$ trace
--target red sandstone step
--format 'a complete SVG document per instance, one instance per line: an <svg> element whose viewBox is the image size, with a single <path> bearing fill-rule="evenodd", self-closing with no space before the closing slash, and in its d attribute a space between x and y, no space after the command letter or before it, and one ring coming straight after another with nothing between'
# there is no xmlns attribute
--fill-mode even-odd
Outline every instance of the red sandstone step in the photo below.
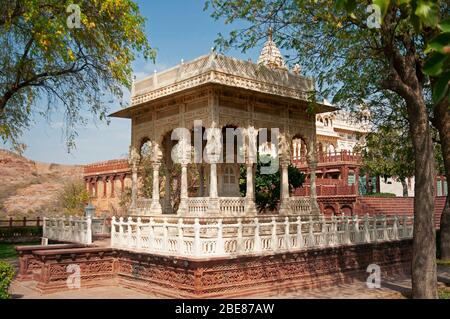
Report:
<svg viewBox="0 0 450 319"><path fill-rule="evenodd" d="M77 244L57 244L53 245L35 245L21 246L17 246L15 247L16 251L20 252L29 251L40 250L38 251L51 250L66 249L87 247L85 246L87 245Z"/></svg>
<svg viewBox="0 0 450 319"><path fill-rule="evenodd" d="M109 252L115 250L112 248L98 247L86 248L88 247L84 248L72 248L66 249L44 250L35 250L34 249L33 254L40 256L50 256L54 255L71 254L95 253L102 252Z"/></svg>

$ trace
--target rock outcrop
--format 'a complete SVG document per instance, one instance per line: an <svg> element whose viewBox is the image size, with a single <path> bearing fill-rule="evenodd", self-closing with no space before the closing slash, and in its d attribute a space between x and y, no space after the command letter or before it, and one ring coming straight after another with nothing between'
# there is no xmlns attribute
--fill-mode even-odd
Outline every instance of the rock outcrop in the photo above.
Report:
<svg viewBox="0 0 450 319"><path fill-rule="evenodd" d="M36 162L8 151L0 149L0 218L10 217L19 218L26 216L28 218L47 215L57 214L60 209L57 202L58 196L65 183L72 181L81 181L83 174L83 166L75 166Z"/></svg>

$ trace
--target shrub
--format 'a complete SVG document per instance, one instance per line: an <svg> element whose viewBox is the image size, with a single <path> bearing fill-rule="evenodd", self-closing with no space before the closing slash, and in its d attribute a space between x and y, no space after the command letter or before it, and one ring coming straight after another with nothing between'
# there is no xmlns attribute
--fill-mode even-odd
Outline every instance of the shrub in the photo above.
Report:
<svg viewBox="0 0 450 319"><path fill-rule="evenodd" d="M254 178L255 180L255 201L259 212L268 211L272 211L276 209L280 201L281 193L281 173L279 168L274 174L262 174L261 171L264 163L268 163L274 160L270 155L263 155L258 157L256 171ZM291 164L288 166L288 174L289 192L302 186L305 180L305 176L298 168ZM242 196L246 196L246 169L244 165L241 165L240 170L240 191ZM260 158L264 156L266 158Z"/></svg>
<svg viewBox="0 0 450 319"><path fill-rule="evenodd" d="M0 230L0 238L5 238L24 237L41 237L42 235L42 227L32 226L31 227L27 226L28 227L1 227Z"/></svg>
<svg viewBox="0 0 450 319"><path fill-rule="evenodd" d="M9 299L10 297L8 291L10 284L14 277L15 273L13 266L12 267L9 263L1 262L0 263L0 299Z"/></svg>
<svg viewBox="0 0 450 319"><path fill-rule="evenodd" d="M83 182L68 182L64 187L60 193L58 197L59 206L61 207L66 215L83 215L85 206L89 200L89 195Z"/></svg>

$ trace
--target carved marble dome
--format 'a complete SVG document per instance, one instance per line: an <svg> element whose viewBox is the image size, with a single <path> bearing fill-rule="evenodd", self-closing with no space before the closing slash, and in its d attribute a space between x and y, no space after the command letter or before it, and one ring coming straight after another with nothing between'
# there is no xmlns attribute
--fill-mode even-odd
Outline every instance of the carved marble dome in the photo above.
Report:
<svg viewBox="0 0 450 319"><path fill-rule="evenodd" d="M268 39L263 48L259 57L258 61L258 65L264 65L272 69L282 69L287 70L283 56L281 55L280 51L275 43L272 38L272 34L273 32L271 27L268 32Z"/></svg>

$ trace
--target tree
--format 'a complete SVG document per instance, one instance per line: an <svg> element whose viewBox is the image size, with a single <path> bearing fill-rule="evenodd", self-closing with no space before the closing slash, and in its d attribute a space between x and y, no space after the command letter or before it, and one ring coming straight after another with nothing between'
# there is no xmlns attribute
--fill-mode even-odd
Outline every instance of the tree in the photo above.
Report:
<svg viewBox="0 0 450 319"><path fill-rule="evenodd" d="M378 122L373 131L367 134L364 145L358 145L357 150L361 151L363 157L364 169L370 171L372 175L380 176L386 178L391 177L395 177L402 183L403 189L403 196L408 197L408 191L406 179L414 176L414 160L413 149L409 135L407 117L404 111L401 101L397 101L396 111L387 116L374 114L374 120ZM437 131L433 128L432 132L435 151L436 171L440 173L444 171L442 163L443 162L441 149Z"/></svg>
<svg viewBox="0 0 450 319"><path fill-rule="evenodd" d="M151 48L144 32L145 19L140 15L138 5L132 0L79 0L75 6L71 0L0 0L0 59L2 67L0 74L0 139L16 144L23 130L29 127L33 115L41 115L50 120L50 114L55 112L65 115L65 132L68 150L73 149L77 126L85 124L89 112L101 120L105 120L109 106L115 98L120 99L123 89L131 85L131 63L138 52L146 58L154 58L155 52ZM43 102L47 103L42 107Z"/></svg>
<svg viewBox="0 0 450 319"><path fill-rule="evenodd" d="M429 75L433 90L432 96L433 100L433 115L432 122L438 131L441 144L444 165L446 174L447 184L450 185L450 109L449 105L450 95L449 85L450 77L450 18L439 24L439 29L433 33L434 37L428 42L427 50L431 53L424 67L425 73ZM441 216L440 227L440 245L441 259L445 259L450 260L450 195L448 195L444 209Z"/></svg>
<svg viewBox="0 0 450 319"><path fill-rule="evenodd" d="M83 215L85 206L89 200L89 195L83 182L68 182L64 187L60 193L58 197L58 201L59 205L63 210L65 215Z"/></svg>
<svg viewBox="0 0 450 319"><path fill-rule="evenodd" d="M261 174L261 168L264 163L271 162L266 160L262 161L261 160L259 155L256 167L255 182L255 201L259 212L266 211L272 211L277 208L280 201L281 187L281 177L279 169L275 174ZM296 167L290 164L288 168L289 184L289 190L291 191L302 186L305 180L304 174ZM243 197L246 195L246 167L241 164L240 173L240 191Z"/></svg>
<svg viewBox="0 0 450 319"><path fill-rule="evenodd" d="M406 179L414 175L414 161L411 143L409 137L401 134L403 133L389 126L383 126L378 128L377 132L369 133L366 138L366 147L362 150L364 164L364 168L372 173L372 175L380 176L385 178L390 177L395 177L402 183L403 189L403 196L408 197L408 191Z"/></svg>
<svg viewBox="0 0 450 319"><path fill-rule="evenodd" d="M318 95L324 97L334 96L332 101L339 105L364 105L371 110L381 110L387 114L392 108L390 96L395 95L403 99L408 121L409 133L413 149L415 168L414 230L412 272L413 298L437 298L437 291L435 230L433 219L434 210L435 170L434 153L429 115L427 107L431 94L428 78L422 69L426 59L426 44L431 34L438 33L438 21L448 18L449 13L447 1L373 1L378 5L368 7L370 1L343 0L339 1L323 0L318 5L317 1L261 0L207 0L206 9L212 8L214 19L224 18L227 24L239 19L247 22L244 28L232 31L227 39L221 34L216 43L223 49L235 47L245 50L253 46L265 35L269 25L273 28L278 44L289 51L293 56L288 56L290 63L300 63L311 74L316 75Z"/></svg>

